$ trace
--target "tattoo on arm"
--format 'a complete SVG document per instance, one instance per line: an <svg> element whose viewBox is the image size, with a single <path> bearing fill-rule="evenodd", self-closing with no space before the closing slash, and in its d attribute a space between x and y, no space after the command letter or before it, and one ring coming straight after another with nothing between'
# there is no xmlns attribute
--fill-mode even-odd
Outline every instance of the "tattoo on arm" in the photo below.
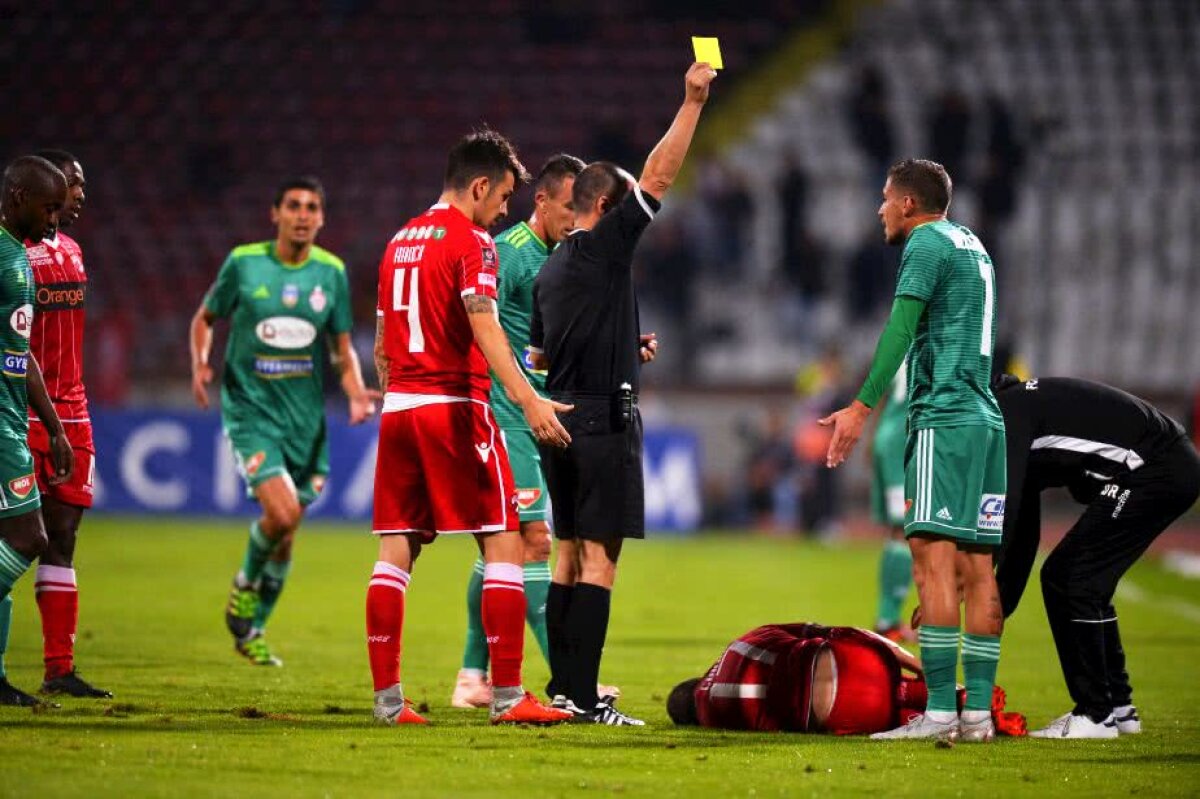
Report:
<svg viewBox="0 0 1200 799"><path fill-rule="evenodd" d="M382 388L386 389L388 381L388 374L389 362L384 350L384 317L381 316L377 318L376 334L374 352L374 361L377 372L377 378Z"/></svg>
<svg viewBox="0 0 1200 799"><path fill-rule="evenodd" d="M465 308L468 314L483 313L493 313L496 306L495 300L487 296L471 294L464 297L463 300Z"/></svg>

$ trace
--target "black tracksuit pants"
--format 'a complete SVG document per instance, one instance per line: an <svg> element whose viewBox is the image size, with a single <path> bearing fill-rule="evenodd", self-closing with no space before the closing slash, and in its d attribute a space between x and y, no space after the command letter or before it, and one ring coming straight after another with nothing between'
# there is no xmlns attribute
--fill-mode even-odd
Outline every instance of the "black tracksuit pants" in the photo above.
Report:
<svg viewBox="0 0 1200 799"><path fill-rule="evenodd" d="M1041 573L1044 602L1063 672L1077 714L1085 714L1099 722L1116 707L1131 703L1132 692L1112 599L1119 580L1159 534L1195 503L1200 491L1200 457L1187 438L1182 438L1138 469L1107 485L1044 563Z"/></svg>

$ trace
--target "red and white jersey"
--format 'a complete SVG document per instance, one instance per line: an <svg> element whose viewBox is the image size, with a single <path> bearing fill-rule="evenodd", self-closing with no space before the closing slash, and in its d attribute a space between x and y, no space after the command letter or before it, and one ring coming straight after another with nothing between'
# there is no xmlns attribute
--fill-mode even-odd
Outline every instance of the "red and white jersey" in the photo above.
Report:
<svg viewBox="0 0 1200 799"><path fill-rule="evenodd" d="M89 416L83 379L83 348L87 279L80 246L64 233L58 232L55 237L36 244L27 243L27 254L33 274L36 289L34 322L30 342L31 351L39 363L48 392L63 422L86 421Z"/></svg>
<svg viewBox="0 0 1200 799"><path fill-rule="evenodd" d="M384 347L390 366L387 384L388 393L431 395L487 401L490 388L488 365L476 342L461 298L473 294L496 298L498 257L491 236L452 206L440 202L402 227L389 244L380 263L377 313L384 321Z"/></svg>

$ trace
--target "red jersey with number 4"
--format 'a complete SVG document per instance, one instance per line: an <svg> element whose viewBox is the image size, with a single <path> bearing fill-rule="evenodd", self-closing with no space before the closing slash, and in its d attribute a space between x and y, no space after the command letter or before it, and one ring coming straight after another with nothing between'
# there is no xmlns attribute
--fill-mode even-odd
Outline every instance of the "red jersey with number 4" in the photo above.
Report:
<svg viewBox="0 0 1200 799"><path fill-rule="evenodd" d="M46 386L60 417L65 421L79 421L88 419L87 403L83 381L83 345L87 280L80 246L72 239L59 231L55 237L36 244L27 244L27 253L36 286L34 322L30 339L31 351L40 365Z"/></svg>
<svg viewBox="0 0 1200 799"><path fill-rule="evenodd" d="M441 202L407 223L393 238L381 259L377 313L384 320L384 344L390 367L387 385L388 392L450 396L488 401L490 381L486 360L476 343L462 299L470 294L496 298L498 257L491 236L453 207Z"/></svg>

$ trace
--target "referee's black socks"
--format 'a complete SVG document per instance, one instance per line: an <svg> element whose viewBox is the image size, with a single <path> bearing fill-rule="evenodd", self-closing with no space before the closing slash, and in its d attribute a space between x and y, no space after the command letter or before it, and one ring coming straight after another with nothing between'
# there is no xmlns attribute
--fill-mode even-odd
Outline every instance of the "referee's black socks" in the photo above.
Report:
<svg viewBox="0 0 1200 799"><path fill-rule="evenodd" d="M571 656L567 666L569 677L568 696L580 709L591 710L598 704L597 687L602 653L605 643L611 604L611 590L598 585L580 582L574 587L566 619L568 650Z"/></svg>
<svg viewBox="0 0 1200 799"><path fill-rule="evenodd" d="M567 626L568 613L574 593L574 586L551 582L546 604L545 619L548 642L548 654L551 677L546 690L549 697L569 695L570 653Z"/></svg>

